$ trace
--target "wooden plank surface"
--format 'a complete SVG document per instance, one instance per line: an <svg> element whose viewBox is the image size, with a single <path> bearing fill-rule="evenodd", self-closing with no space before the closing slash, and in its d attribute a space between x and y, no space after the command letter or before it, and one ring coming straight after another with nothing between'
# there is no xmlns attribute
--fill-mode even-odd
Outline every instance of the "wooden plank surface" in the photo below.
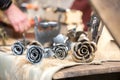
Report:
<svg viewBox="0 0 120 80"><path fill-rule="evenodd" d="M54 80L58 79L69 78L73 77L77 77L89 75L100 74L111 73L116 72L120 72L120 62L106 62L101 65L84 65L76 66L69 68L64 69L56 73L53 77L53 79L56 79Z"/></svg>
<svg viewBox="0 0 120 80"><path fill-rule="evenodd" d="M102 19L103 21L106 25L108 29L112 35L113 37L116 41L119 47L120 47L120 0L90 0L93 6Z"/></svg>

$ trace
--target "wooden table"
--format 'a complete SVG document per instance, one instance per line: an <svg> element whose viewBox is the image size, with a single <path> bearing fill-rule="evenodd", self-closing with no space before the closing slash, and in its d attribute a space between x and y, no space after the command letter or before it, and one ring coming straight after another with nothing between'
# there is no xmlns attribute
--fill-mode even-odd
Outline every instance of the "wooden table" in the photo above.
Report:
<svg viewBox="0 0 120 80"><path fill-rule="evenodd" d="M58 79L63 79L68 78L66 79L71 78L75 79L76 78L78 80L77 78L80 77L78 78L83 80L82 77L83 76L91 76L89 75L93 76L91 75L104 74L115 73L119 72L119 76L120 74L120 62L106 62L101 65L84 65L76 66L68 68L62 70L57 72L53 77L53 79L57 80ZM100 79L100 76L99 77ZM120 80L120 77L119 78Z"/></svg>

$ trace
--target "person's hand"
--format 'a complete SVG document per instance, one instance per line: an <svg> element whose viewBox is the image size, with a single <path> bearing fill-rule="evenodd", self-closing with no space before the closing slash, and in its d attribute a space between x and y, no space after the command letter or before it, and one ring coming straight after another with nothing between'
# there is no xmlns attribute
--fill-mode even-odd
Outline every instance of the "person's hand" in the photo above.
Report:
<svg viewBox="0 0 120 80"><path fill-rule="evenodd" d="M23 32L29 29L30 28L30 24L28 20L26 15L17 7L13 4L11 4L11 5L5 12L5 13L7 16L15 31L18 32L22 33Z"/></svg>

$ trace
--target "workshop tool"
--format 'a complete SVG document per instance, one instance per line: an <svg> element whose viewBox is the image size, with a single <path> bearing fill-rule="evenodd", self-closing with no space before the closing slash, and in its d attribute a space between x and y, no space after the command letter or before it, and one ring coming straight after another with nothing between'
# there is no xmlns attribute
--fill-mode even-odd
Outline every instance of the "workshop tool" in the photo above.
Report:
<svg viewBox="0 0 120 80"><path fill-rule="evenodd" d="M72 51L72 57L74 61L84 63L84 62L87 63L93 61L93 60L95 56L95 54L94 54L97 49L96 47L96 43L92 41L88 41L90 40L85 36L87 35L83 34L79 36L81 37L78 39L78 42L72 44L71 46L72 48L71 47Z"/></svg>
<svg viewBox="0 0 120 80"><path fill-rule="evenodd" d="M57 36L59 34L61 27L60 23L61 15L60 15L58 19L58 22L38 22L37 16L36 18L35 16L35 27L34 28L35 32L35 36L36 40L40 42L42 44L46 43L47 42L52 42L53 38ZM38 30L42 28L44 30ZM48 29L51 28L50 30ZM49 30L46 30L47 29Z"/></svg>

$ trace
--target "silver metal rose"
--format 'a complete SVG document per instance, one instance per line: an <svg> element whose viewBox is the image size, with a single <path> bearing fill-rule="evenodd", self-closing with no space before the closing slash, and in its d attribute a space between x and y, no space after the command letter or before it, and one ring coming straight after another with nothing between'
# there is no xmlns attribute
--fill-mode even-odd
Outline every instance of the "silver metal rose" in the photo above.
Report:
<svg viewBox="0 0 120 80"><path fill-rule="evenodd" d="M25 40L20 40L16 42L12 45L11 49L13 53L13 54L18 55L22 55L24 52L26 48L26 46L31 42L28 40L23 41Z"/></svg>
<svg viewBox="0 0 120 80"><path fill-rule="evenodd" d="M22 55L25 49L25 46L19 41L15 42L12 46L11 49L13 53L13 54L18 55Z"/></svg>
<svg viewBox="0 0 120 80"><path fill-rule="evenodd" d="M52 51L53 49L54 55L55 57L62 60L65 59L68 54L68 47L66 45L62 44L56 44L55 46L54 44Z"/></svg>
<svg viewBox="0 0 120 80"><path fill-rule="evenodd" d="M30 61L32 63L37 63L41 62L41 61L43 57L44 51L40 46L34 45L33 45L29 46L29 48L27 50L27 57L28 61Z"/></svg>

